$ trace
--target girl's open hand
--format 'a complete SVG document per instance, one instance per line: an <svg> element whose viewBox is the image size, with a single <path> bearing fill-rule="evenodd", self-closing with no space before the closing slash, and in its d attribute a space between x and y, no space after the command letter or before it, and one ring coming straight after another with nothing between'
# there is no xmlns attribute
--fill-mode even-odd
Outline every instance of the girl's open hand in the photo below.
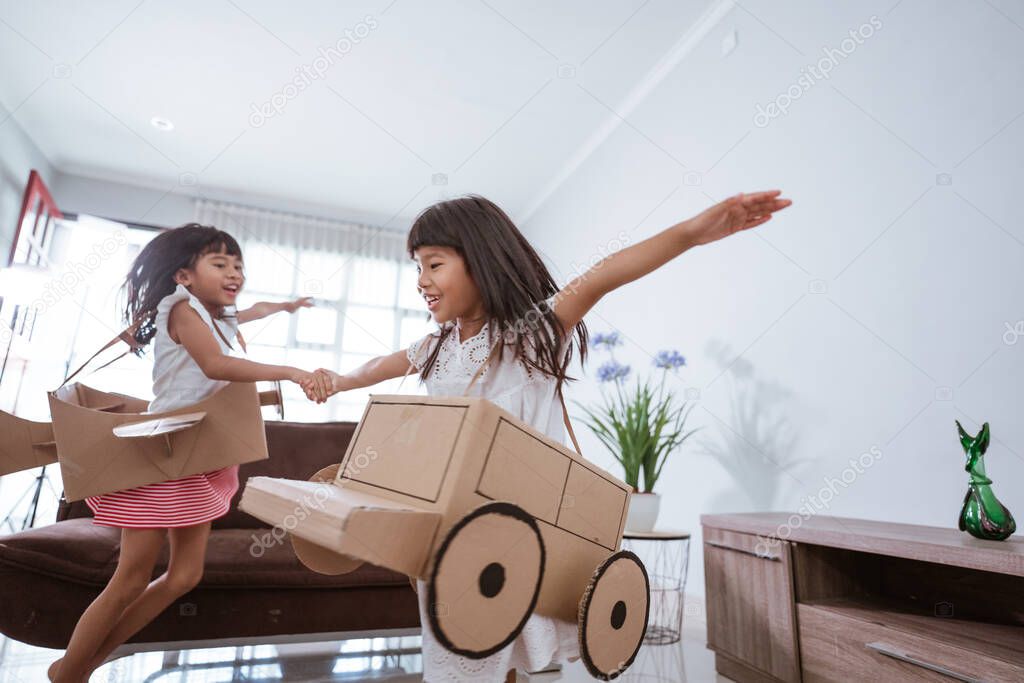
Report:
<svg viewBox="0 0 1024 683"><path fill-rule="evenodd" d="M773 214L791 205L792 200L780 198L781 190L772 190L748 194L741 193L713 206L686 222L689 234L694 241L694 246L709 243L726 237L734 233L761 225L771 219Z"/></svg>
<svg viewBox="0 0 1024 683"><path fill-rule="evenodd" d="M293 313L300 308L306 308L313 307L314 305L312 297L302 297L291 301L283 303L283 310L289 313Z"/></svg>

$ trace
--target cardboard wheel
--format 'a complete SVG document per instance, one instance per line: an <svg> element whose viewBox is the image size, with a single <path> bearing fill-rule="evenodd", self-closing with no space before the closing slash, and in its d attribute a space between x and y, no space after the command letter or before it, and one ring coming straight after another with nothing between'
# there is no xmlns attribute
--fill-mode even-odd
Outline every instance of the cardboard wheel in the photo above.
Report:
<svg viewBox="0 0 1024 683"><path fill-rule="evenodd" d="M294 553L303 564L311 570L326 575L339 575L349 573L362 566L363 561L335 552L289 533ZM331 465L315 473L309 480L328 483L334 481L340 465Z"/></svg>
<svg viewBox="0 0 1024 683"><path fill-rule="evenodd" d="M536 606L545 568L545 550L537 522L522 509L510 503L492 502L473 510L450 529L440 546L427 582L428 618L435 637L447 649L464 657L480 659L495 653L513 641L520 632Z"/></svg>
<svg viewBox="0 0 1024 683"><path fill-rule="evenodd" d="M578 625L581 657L591 675L601 680L614 679L633 663L645 636L649 614L650 593L648 574L638 557L630 551L618 551L607 558L597 569L580 601Z"/></svg>

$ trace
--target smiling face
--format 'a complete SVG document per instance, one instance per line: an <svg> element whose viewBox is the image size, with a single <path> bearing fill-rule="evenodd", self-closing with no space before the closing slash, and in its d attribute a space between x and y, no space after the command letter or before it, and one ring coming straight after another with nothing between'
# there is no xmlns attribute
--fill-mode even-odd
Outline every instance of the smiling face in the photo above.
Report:
<svg viewBox="0 0 1024 683"><path fill-rule="evenodd" d="M479 289L467 269L465 260L456 249L450 247L430 246L421 246L414 251L413 256L419 274L417 284L418 289L425 300L434 321L440 324L460 318L474 320L483 316L483 304Z"/></svg>
<svg viewBox="0 0 1024 683"><path fill-rule="evenodd" d="M223 248L200 255L191 267L180 269L175 275L175 282L183 285L209 309L215 310L227 306L235 305L237 297L243 286L245 279L242 259L236 255L227 254L227 249Z"/></svg>

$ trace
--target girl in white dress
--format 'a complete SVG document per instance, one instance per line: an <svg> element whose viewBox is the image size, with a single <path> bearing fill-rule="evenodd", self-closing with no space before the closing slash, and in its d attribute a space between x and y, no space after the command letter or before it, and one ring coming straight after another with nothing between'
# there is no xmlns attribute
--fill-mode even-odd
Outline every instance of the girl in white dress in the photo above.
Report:
<svg viewBox="0 0 1024 683"><path fill-rule="evenodd" d="M430 395L470 395L484 397L556 440L564 439L561 394L576 339L582 363L586 353L587 331L582 318L604 295L655 270L688 249L761 224L790 204L777 190L733 197L644 241L606 257L560 290L537 253L500 208L482 197L470 196L438 203L421 213L410 230L407 245L419 273L418 287L439 329L405 350L373 359L345 376L321 368L304 385L309 398L372 385L417 370ZM429 627L426 584L417 582L423 632L423 671L425 681L514 681L516 670L533 671L579 657L577 624L532 614L520 634L508 646L480 660L459 656L442 647Z"/></svg>

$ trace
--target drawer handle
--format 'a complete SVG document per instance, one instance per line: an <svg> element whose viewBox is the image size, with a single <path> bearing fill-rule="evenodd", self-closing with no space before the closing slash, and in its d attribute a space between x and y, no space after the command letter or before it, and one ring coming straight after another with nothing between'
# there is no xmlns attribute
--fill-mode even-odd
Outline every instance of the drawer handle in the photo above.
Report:
<svg viewBox="0 0 1024 683"><path fill-rule="evenodd" d="M959 681L967 683L984 683L982 680L959 673L939 665L935 664L919 659L883 642L866 643L866 648L874 651L880 654L924 668L944 675Z"/></svg>
<svg viewBox="0 0 1024 683"><path fill-rule="evenodd" d="M751 550L738 548L715 541L706 540L703 542L707 545L718 548L732 551L752 556L761 559L772 561L781 561L780 555L772 553L761 553Z"/></svg>

